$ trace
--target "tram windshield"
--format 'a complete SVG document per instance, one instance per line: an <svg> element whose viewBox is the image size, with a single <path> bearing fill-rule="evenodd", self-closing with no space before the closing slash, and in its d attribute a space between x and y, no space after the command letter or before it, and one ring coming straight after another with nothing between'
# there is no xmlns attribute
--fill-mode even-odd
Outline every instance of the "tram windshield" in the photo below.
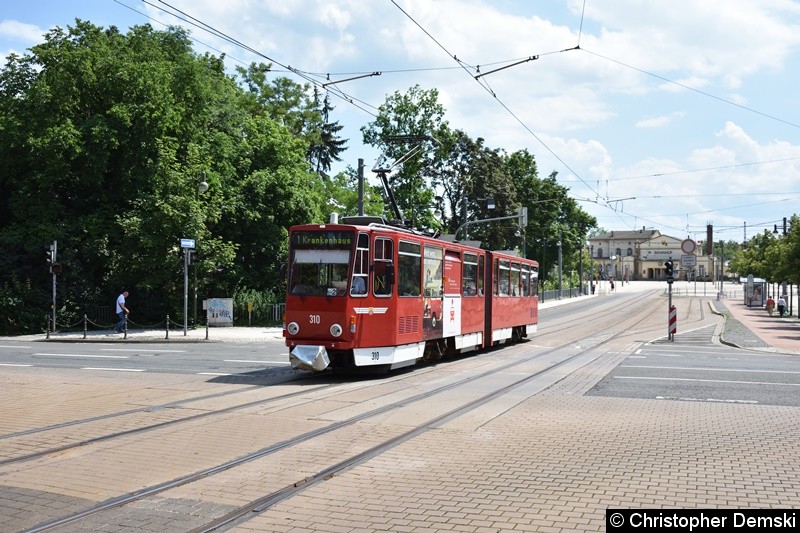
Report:
<svg viewBox="0 0 800 533"><path fill-rule="evenodd" d="M293 232L291 240L291 267L289 283L289 293L304 296L345 296L352 250L355 237L354 233L338 231L305 231L303 232Z"/></svg>

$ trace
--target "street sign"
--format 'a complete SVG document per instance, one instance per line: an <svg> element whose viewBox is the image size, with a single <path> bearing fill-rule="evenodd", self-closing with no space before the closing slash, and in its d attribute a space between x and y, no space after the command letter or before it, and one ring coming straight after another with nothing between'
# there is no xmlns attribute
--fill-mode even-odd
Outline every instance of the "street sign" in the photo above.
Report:
<svg viewBox="0 0 800 533"><path fill-rule="evenodd" d="M694 254L696 247L696 242L691 239L684 239L681 244L681 251L685 254Z"/></svg>
<svg viewBox="0 0 800 533"><path fill-rule="evenodd" d="M181 243L181 248L195 248L195 240L193 239L182 238L180 239Z"/></svg>
<svg viewBox="0 0 800 533"><path fill-rule="evenodd" d="M696 267L697 263L697 259L696 255L692 254L685 254L681 256L681 263L683 268L688 269L692 269Z"/></svg>

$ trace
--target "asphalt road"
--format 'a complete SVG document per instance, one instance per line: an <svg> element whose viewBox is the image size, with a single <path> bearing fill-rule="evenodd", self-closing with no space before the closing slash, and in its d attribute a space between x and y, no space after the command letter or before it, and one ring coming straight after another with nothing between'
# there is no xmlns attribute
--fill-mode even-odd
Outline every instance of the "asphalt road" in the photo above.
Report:
<svg viewBox="0 0 800 533"><path fill-rule="evenodd" d="M0 366L21 366L128 372L147 372L214 375L223 375L253 373L290 368L288 352L281 339L256 343L235 344L229 343L217 343L209 344L195 343L187 344L139 343L133 344L105 343L12 342L0 343Z"/></svg>
<svg viewBox="0 0 800 533"><path fill-rule="evenodd" d="M654 399L670 401L687 401L800 406L800 362L796 356L740 349L712 343L713 327L677 336L675 342L662 340L645 344L629 356L586 394L597 396Z"/></svg>

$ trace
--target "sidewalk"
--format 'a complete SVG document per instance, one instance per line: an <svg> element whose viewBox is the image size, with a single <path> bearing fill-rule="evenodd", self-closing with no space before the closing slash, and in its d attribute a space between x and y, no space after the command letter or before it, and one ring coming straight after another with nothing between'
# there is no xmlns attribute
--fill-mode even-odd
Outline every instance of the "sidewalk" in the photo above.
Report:
<svg viewBox="0 0 800 533"><path fill-rule="evenodd" d="M207 329L203 326L193 329L188 329L185 336L183 329L158 330L148 329L133 329L124 334L113 333L113 329L88 331L72 331L51 333L48 337L45 333L1 338L5 341L9 340L29 342L35 341L42 342L82 342L115 343L123 342L132 343L187 343L210 342L251 343L279 340L283 339L281 327L211 327Z"/></svg>
<svg viewBox="0 0 800 533"><path fill-rule="evenodd" d="M722 335L722 342L744 348L752 348L778 352L800 354L800 320L796 317L787 317L779 318L776 310L771 317L763 307L748 308L742 301L729 299L714 301L717 310L727 315L725 329Z"/></svg>

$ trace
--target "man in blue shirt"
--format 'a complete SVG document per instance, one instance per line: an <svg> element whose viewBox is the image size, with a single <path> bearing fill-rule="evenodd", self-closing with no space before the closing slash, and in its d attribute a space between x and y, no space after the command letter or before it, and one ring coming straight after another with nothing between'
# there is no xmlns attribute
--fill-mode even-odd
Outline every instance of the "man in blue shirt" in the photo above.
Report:
<svg viewBox="0 0 800 533"><path fill-rule="evenodd" d="M127 313L128 314L130 310L126 307L125 303L128 296L128 291L124 291L117 297L116 304L116 313L120 320L115 327L115 332L121 333L125 330Z"/></svg>

